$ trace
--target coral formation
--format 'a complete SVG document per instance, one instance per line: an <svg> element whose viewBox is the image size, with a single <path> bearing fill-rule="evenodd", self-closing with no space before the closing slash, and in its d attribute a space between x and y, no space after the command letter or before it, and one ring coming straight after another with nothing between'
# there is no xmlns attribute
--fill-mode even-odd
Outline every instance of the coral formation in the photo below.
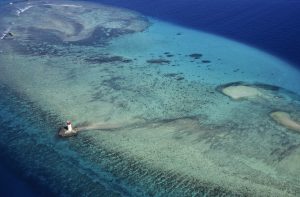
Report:
<svg viewBox="0 0 300 197"><path fill-rule="evenodd" d="M155 64L168 64L171 62L169 60L163 59L151 59L146 61L148 62L146 63Z"/></svg>
<svg viewBox="0 0 300 197"><path fill-rule="evenodd" d="M55 1L51 1L51 3L40 1L37 2L19 3L14 4L15 7L9 7L16 13L11 15L0 14L0 28L9 27L15 35L16 39L21 40L30 40L34 39L43 40L49 40L49 37L65 42L73 42L94 41L94 38L98 38L100 37L106 39L128 33L137 32L145 30L149 25L148 21L144 17L137 13L127 10L104 5L81 2Z"/></svg>

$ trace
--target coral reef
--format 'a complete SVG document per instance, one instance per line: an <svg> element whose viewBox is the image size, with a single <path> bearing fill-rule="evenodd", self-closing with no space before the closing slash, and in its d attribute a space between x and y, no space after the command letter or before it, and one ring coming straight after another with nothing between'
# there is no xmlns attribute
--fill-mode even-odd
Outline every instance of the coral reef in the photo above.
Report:
<svg viewBox="0 0 300 197"><path fill-rule="evenodd" d="M8 15L0 11L0 24L0 29L9 27L14 34L17 40L33 40L37 39L41 41L58 40L65 42L87 42L91 43L95 42L95 38L105 40L123 34L144 31L149 25L147 19L137 13L127 10L99 4L86 3L78 1L74 2L64 1L52 1L49 3L42 1L32 1L34 2L22 3L16 3L8 8L11 9L12 13ZM7 6L1 9L8 9Z"/></svg>

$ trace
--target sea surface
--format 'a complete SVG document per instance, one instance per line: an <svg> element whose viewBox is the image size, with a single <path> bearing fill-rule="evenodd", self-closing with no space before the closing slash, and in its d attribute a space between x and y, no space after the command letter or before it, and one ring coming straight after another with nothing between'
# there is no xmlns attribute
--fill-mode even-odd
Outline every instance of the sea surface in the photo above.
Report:
<svg viewBox="0 0 300 197"><path fill-rule="evenodd" d="M260 0L245 0L241 1L231 0L217 0L213 1L203 0L196 0L178 1L166 0L162 1L156 0L147 0L143 1L135 0L128 1L116 0L98 0L97 2L128 8L159 19L180 25L185 27L199 30L226 37L246 44L263 50L280 57L286 61L291 62L298 67L300 66L300 57L298 52L300 49L300 40L299 36L300 32L300 16L299 12L300 6L300 2L296 0L276 0L272 1Z"/></svg>
<svg viewBox="0 0 300 197"><path fill-rule="evenodd" d="M218 0L214 1L202 0L142 0L100 0L91 1L17 1L10 5L7 0L0 3L0 34L11 31L13 36L0 39L0 196L248 196L297 196L300 192L300 156L300 55L300 2L294 0L254 1ZM57 136L58 127L64 126L66 120L70 120L81 130L76 137L62 139ZM225 87L251 88L235 93L246 97L238 100L225 94ZM281 122L273 116L273 112L288 113L290 118L286 125L281 115ZM248 97L244 95L247 90L253 94Z"/></svg>

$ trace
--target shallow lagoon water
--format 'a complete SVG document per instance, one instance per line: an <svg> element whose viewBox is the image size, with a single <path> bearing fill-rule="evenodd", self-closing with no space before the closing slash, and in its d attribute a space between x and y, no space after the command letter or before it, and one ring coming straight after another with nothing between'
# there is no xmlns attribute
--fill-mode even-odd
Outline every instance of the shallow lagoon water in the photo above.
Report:
<svg viewBox="0 0 300 197"><path fill-rule="evenodd" d="M14 164L15 170L20 169L23 179L46 189L38 192L66 196L198 196L206 195L243 196L249 195L264 196L296 196L299 192L299 150L300 138L298 133L279 124L270 117L270 113L275 110L288 111L297 122L300 118L299 109L300 105L298 81L300 74L293 66L275 57L258 50L230 40L205 33L184 28L148 17L149 27L135 32L123 32L95 43L99 37L80 42L65 40L65 37L50 37L38 36L30 42L24 36L2 41L0 58L1 74L1 120L3 126L1 132L1 144L9 161ZM263 96L239 100L233 100L219 91L223 84L240 81L250 86L259 89ZM67 119L73 120L74 124L84 129L77 137L64 140L56 138L57 129ZM57 28L58 20L54 20L52 28ZM72 29L72 24L66 31Z"/></svg>

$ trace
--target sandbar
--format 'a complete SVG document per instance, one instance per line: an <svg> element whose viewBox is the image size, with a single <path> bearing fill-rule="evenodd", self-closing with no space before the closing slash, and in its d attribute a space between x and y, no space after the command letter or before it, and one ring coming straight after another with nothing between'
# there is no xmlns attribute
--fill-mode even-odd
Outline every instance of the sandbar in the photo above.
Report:
<svg viewBox="0 0 300 197"><path fill-rule="evenodd" d="M257 89L257 88L244 85L238 85L236 86L229 86L222 89L222 93L223 93L231 98L236 100L246 98L253 98L258 97L262 95L262 92Z"/></svg>
<svg viewBox="0 0 300 197"><path fill-rule="evenodd" d="M298 122L292 119L290 115L286 112L280 111L275 111L277 112L272 112L270 115L274 120L283 126L287 128L295 131L300 132L300 122Z"/></svg>

